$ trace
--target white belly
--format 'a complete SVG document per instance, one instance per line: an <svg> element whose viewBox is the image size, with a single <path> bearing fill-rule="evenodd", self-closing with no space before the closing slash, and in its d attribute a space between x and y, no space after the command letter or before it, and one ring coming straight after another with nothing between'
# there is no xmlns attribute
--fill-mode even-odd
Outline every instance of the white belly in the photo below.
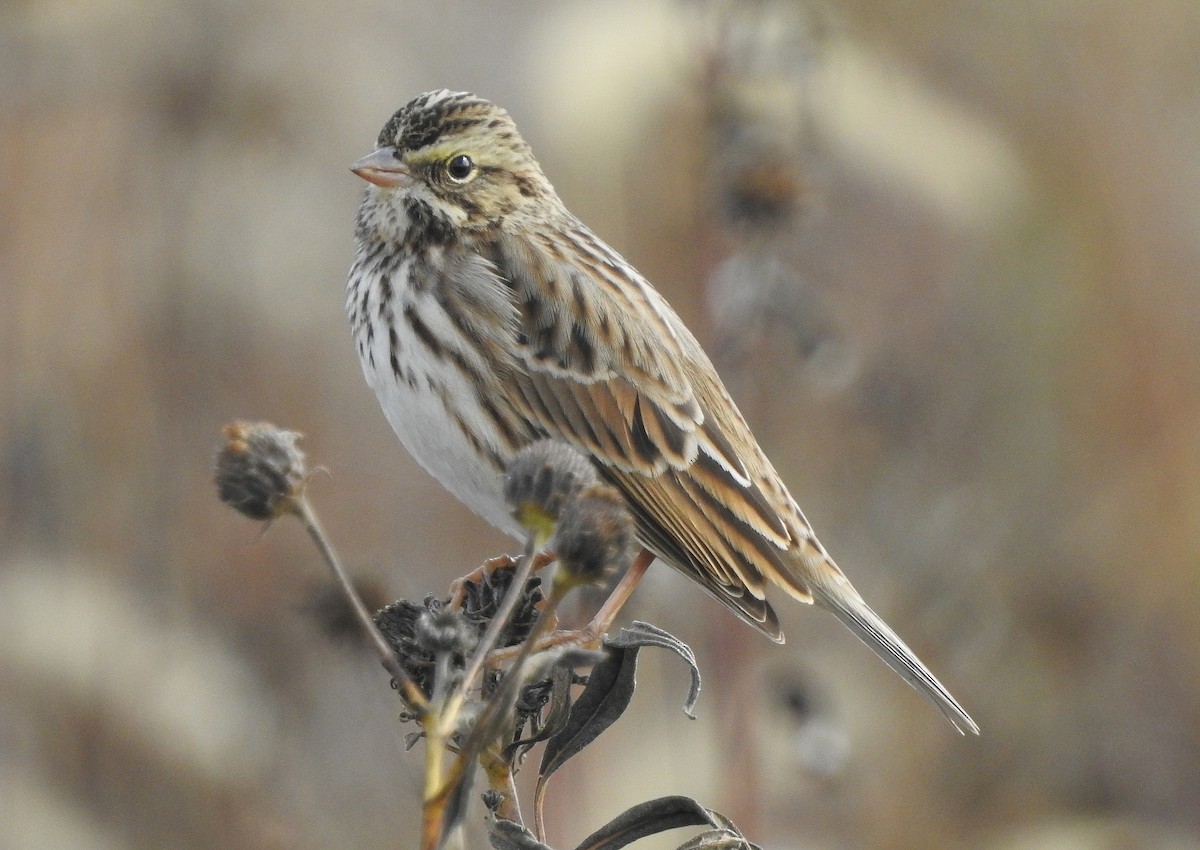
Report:
<svg viewBox="0 0 1200 850"><path fill-rule="evenodd" d="M433 356L397 308L391 321L396 333L394 345L384 322L378 318L378 306L372 301L368 308L377 324L369 342L365 324L356 329L355 337L367 382L374 390L385 415L400 440L417 462L474 512L513 537L524 536L503 501L503 477L489 458L482 458L465 431L474 435L481 445L505 461L509 452L492 422L477 401L479 391L451 358ZM430 295L417 299L421 319L444 338L464 346ZM450 413L445 399L453 399L456 416ZM393 349L399 369L393 368Z"/></svg>

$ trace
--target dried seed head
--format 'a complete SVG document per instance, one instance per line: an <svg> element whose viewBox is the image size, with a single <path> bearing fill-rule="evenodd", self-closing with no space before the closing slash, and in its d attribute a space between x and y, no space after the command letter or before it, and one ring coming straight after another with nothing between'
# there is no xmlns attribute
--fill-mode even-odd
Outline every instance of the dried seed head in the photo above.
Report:
<svg viewBox="0 0 1200 850"><path fill-rule="evenodd" d="M511 585L516 570L514 566L506 566L486 573L477 580L463 582L462 616L481 634L496 614ZM528 580L503 632L497 642L497 647L507 647L521 643L527 638L539 616L539 606L545 597L541 589L542 578L538 576L531 576Z"/></svg>
<svg viewBox="0 0 1200 850"><path fill-rule="evenodd" d="M400 665L427 697L433 693L437 673L436 656L449 645L465 645L466 641L458 631L459 627L443 620L443 616L452 617L468 632L475 633L469 640L472 646L477 638L477 630L455 613L443 611L443 602L428 596L421 604L399 600L376 612L373 618L386 643L392 648ZM461 656L454 660L460 668L463 661Z"/></svg>
<svg viewBox="0 0 1200 850"><path fill-rule="evenodd" d="M400 665L427 697L433 692L433 662L430 656L419 649L415 638L416 622L428 609L424 606L404 600L399 600L375 612L373 619L385 641L395 654Z"/></svg>
<svg viewBox="0 0 1200 850"><path fill-rule="evenodd" d="M258 520L271 520L294 509L295 501L300 494L307 474L303 454L296 446L300 433L280 429L270 423L237 421L225 426L223 430L226 441L217 454L215 480L220 500L246 516Z"/></svg>
<svg viewBox="0 0 1200 850"><path fill-rule="evenodd" d="M564 582L563 591L578 585L599 583L618 568L623 567L634 541L634 526L624 500L615 488L602 484L595 484L577 494L563 506L555 538L555 549L559 559L559 569L555 577L555 585Z"/></svg>
<svg viewBox="0 0 1200 850"><path fill-rule="evenodd" d="M478 641L478 635L476 631L458 611L443 609L439 611L428 610L417 619L415 626L415 641L418 647L430 656L448 654L464 658L473 651Z"/></svg>
<svg viewBox="0 0 1200 850"><path fill-rule="evenodd" d="M544 545L552 534L564 502L579 492L597 481L597 475L589 460L579 451L560 441L542 439L520 450L510 461L507 468L504 492L505 498L518 522L533 534L538 546Z"/></svg>

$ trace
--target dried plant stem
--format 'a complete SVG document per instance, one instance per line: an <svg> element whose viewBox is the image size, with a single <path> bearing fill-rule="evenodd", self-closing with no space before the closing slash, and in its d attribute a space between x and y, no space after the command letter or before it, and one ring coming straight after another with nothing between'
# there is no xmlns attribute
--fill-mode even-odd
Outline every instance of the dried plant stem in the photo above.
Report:
<svg viewBox="0 0 1200 850"><path fill-rule="evenodd" d="M546 833L544 818L544 808L545 796L548 783L539 781L536 787L533 801L534 823L534 832L538 841L544 842Z"/></svg>
<svg viewBox="0 0 1200 850"><path fill-rule="evenodd" d="M393 678L410 711L419 719L423 718L429 708L428 701L419 688L402 668L394 654L383 638L343 568L307 498L302 494L292 500L293 511L317 546L320 552L350 603L357 619L384 667Z"/></svg>
<svg viewBox="0 0 1200 850"><path fill-rule="evenodd" d="M531 632L521 646L520 651L476 724L476 729L485 730L492 724L497 713L505 710L516 698L516 692L521 682L520 671L542 637L553 625L556 620L556 609L570 588L557 585L552 587L551 592L541 613ZM535 808L535 826L539 841L544 837L541 812ZM469 740L459 757L464 766L469 758L474 758ZM476 746L477 750L482 744L482 740ZM510 785L513 779L509 776Z"/></svg>
<svg viewBox="0 0 1200 850"><path fill-rule="evenodd" d="M422 724L426 739L425 788L422 823L421 850L437 850L443 837L445 807L449 798L482 754L487 736L483 734L494 721L500 706L506 706L515 696L515 682L528 651L521 652L507 674L452 763L447 774L443 776L444 756L450 736L454 733L462 706L474 680L480 675L492 650L506 628L518 601L523 596L535 559L537 547L531 538L515 570L500 606L483 634L458 686L444 700L438 699L427 704ZM541 614L530 636L534 641L545 629L545 623L553 621L553 612L556 602L552 599ZM511 795L515 812L515 795L510 775L504 784ZM487 771L490 780L498 776L493 767Z"/></svg>
<svg viewBox="0 0 1200 850"><path fill-rule="evenodd" d="M451 765L444 779L438 781L434 769L440 774L441 764L440 756L435 760L427 751L426 770L426 794L423 815L422 850L434 850L440 838L445 807L450 796L464 780L467 772L480 760L487 744L495 733L494 727L499 715L509 710L516 698L521 679L521 670L540 638L555 621L555 611L565 592L552 592L537 621L496 691L492 694ZM461 688L452 697L443 711L433 708L424 725L429 751L444 749L446 733L454 728L452 724L446 722L451 702L463 693ZM524 592L524 581L517 582L524 567L526 580L535 548L531 545L516 572L501 608L493 622L507 620L512 608L507 603L513 596ZM515 805L516 798L510 777L505 783Z"/></svg>
<svg viewBox="0 0 1200 850"><path fill-rule="evenodd" d="M516 692L521 682L520 672L525 663L534 650L545 632L552 627L556 620L555 612L565 593L552 591L533 628L521 647L513 663L502 678L499 686L492 695L476 723L472 734L463 748L460 758L473 748L472 759L482 748L483 741L473 741L476 730L486 730L495 720L499 713L507 711L517 696Z"/></svg>
<svg viewBox="0 0 1200 850"><path fill-rule="evenodd" d="M425 759L425 781L423 805L421 850L436 850L440 845L444 823L443 815L446 801L445 784L442 779L446 737L445 727L442 722L441 712L435 704L426 715L422 724L426 736Z"/></svg>
<svg viewBox="0 0 1200 850"><path fill-rule="evenodd" d="M461 682L446 702L444 715L447 726L453 726L467 693L473 686L473 682L481 673L489 655L507 626L518 601L524 593L526 584L532 572L537 550L534 540L530 538L510 581L507 591L496 614L490 621L465 669Z"/></svg>
<svg viewBox="0 0 1200 850"><path fill-rule="evenodd" d="M494 811L495 816L500 819L522 824L523 820L520 809L512 764L510 760L505 759L496 748L490 748L480 755L480 761L488 778L489 788L502 794L502 799Z"/></svg>

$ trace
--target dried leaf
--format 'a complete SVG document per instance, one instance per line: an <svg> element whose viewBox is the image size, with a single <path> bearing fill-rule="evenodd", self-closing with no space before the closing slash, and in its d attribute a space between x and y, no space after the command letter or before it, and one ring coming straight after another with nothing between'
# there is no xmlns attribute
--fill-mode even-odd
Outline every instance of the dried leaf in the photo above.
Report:
<svg viewBox="0 0 1200 850"><path fill-rule="evenodd" d="M731 829L716 829L703 832L679 847L678 850L762 850L759 846L748 841L735 827Z"/></svg>
<svg viewBox="0 0 1200 850"><path fill-rule="evenodd" d="M555 771L594 740L620 717L628 706L636 685L636 664L638 652L645 646L661 647L673 651L688 663L692 677L692 683L684 708L685 713L694 719L693 709L700 693L700 672L693 652L687 645L666 631L647 623L636 621L630 627L621 629L615 637L605 639L607 656L593 667L586 687L574 704L563 730L549 740L543 755L538 782L539 790Z"/></svg>
<svg viewBox="0 0 1200 850"><path fill-rule="evenodd" d="M627 648L610 648L603 659L593 666L587 685L573 705L565 725L559 733L549 740L543 754L538 784L542 785L550 775L594 740L623 713L632 698L635 682L637 647Z"/></svg>
<svg viewBox="0 0 1200 850"><path fill-rule="evenodd" d="M668 796L645 802L628 809L588 837L578 846L577 850L618 850L644 837L677 828L689 826L710 826L723 831L726 819L700 805L697 801L685 796Z"/></svg>
<svg viewBox="0 0 1200 850"><path fill-rule="evenodd" d="M551 850L553 849L538 841L530 831L516 822L497 818L493 812L489 812L486 817L488 836L489 842L494 850Z"/></svg>
<svg viewBox="0 0 1200 850"><path fill-rule="evenodd" d="M688 696L683 710L690 718L695 719L694 709L699 697L701 685L701 675L694 653L688 645L669 633L651 624L635 620L630 627L622 628L615 637L604 640L607 646L624 648L653 646L668 649L674 652L689 665L692 681Z"/></svg>

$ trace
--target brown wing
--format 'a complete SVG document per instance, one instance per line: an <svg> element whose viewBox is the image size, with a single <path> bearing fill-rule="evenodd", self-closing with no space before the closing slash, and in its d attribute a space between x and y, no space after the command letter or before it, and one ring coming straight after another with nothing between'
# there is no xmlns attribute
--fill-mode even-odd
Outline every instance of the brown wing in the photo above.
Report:
<svg viewBox="0 0 1200 850"><path fill-rule="evenodd" d="M520 237L500 237L490 258L502 278L513 288L520 310L518 343L529 370L513 382L513 401L536 428L569 441L592 456L604 475L623 492L634 514L643 545L696 581L747 621L778 641L782 638L775 614L764 598L765 578L780 584L797 597L811 602L811 596L782 560L811 531L752 436L703 351L665 301L633 268L577 223L562 235L566 243L544 238L536 245ZM565 244L578 253L568 256L559 246Z"/></svg>

